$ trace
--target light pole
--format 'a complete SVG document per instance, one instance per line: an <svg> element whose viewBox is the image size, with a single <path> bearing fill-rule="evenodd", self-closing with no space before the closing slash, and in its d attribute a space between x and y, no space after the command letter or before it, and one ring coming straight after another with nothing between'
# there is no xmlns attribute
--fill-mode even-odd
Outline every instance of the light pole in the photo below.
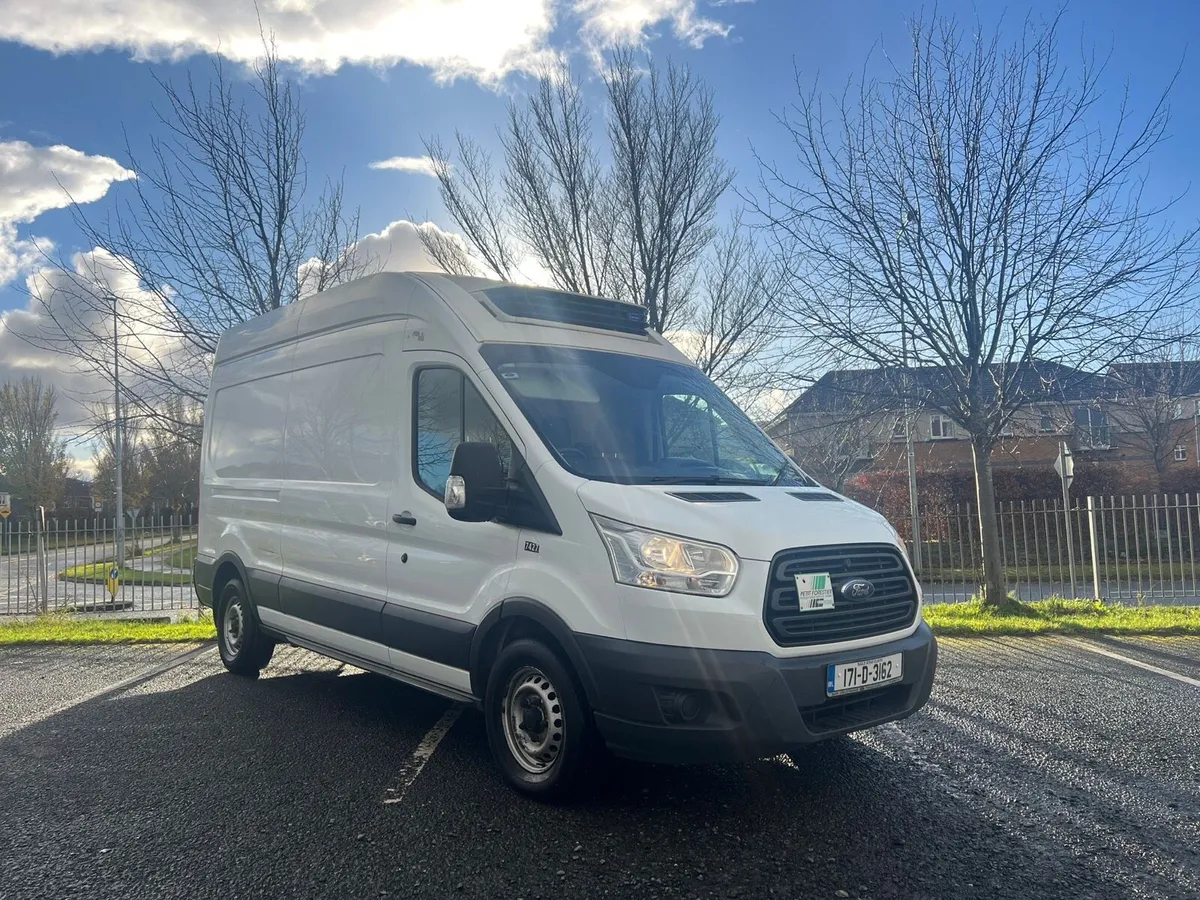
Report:
<svg viewBox="0 0 1200 900"><path fill-rule="evenodd" d="M121 408L121 392L119 368L119 341L117 299L114 293L113 298L114 371L114 445L116 517L114 534L116 546L116 568L121 569L124 563L125 540L123 482L123 432Z"/></svg>
<svg viewBox="0 0 1200 900"><path fill-rule="evenodd" d="M909 409L908 349L903 274L900 263L902 238L910 221L916 217L916 213L911 207L905 211L896 235L897 284L899 289L903 380L902 396L906 451L908 484L913 548L913 563L916 574L921 576L923 565L923 557L917 486L913 424Z"/></svg>

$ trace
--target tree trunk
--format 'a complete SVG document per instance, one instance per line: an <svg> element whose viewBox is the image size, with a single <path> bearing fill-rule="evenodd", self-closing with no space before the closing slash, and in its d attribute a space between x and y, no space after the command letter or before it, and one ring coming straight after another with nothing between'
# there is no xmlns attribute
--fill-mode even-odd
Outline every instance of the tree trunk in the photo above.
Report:
<svg viewBox="0 0 1200 900"><path fill-rule="evenodd" d="M972 444L980 526L981 545L984 569L984 581L982 599L985 606L1000 607L1007 603L1007 593L1001 555L991 459L991 444L973 439Z"/></svg>

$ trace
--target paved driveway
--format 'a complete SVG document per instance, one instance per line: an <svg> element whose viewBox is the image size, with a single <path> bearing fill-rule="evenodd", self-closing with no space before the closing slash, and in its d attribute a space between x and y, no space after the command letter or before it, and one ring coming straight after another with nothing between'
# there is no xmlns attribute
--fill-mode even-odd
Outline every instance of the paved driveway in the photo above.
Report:
<svg viewBox="0 0 1200 900"><path fill-rule="evenodd" d="M615 763L600 769L584 801L561 809L524 800L503 786L491 765L479 716L416 691L294 649L282 649L260 681L225 675L214 652L189 648L11 649L0 651L0 898L446 897L514 898L671 897L816 898L869 897L1200 897L1200 640L945 640L938 683L928 710L903 723L750 765L682 769ZM450 727L423 768L413 758Z"/></svg>

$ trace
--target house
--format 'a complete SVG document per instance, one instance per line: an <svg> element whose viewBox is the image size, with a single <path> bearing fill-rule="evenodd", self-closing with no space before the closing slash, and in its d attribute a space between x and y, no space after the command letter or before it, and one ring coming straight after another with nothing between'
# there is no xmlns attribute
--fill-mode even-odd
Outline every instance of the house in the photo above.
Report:
<svg viewBox="0 0 1200 900"><path fill-rule="evenodd" d="M1114 429L1120 436L1118 454L1121 461L1160 478L1173 470L1200 468L1200 376L1200 361L1164 361L1157 362L1119 364L1111 367L1108 374L1111 395L1108 406Z"/></svg>
<svg viewBox="0 0 1200 900"><path fill-rule="evenodd" d="M973 467L972 448L968 437L946 412L912 399L947 393L942 389L948 372L942 367L922 367L906 370L836 370L827 372L771 423L767 431L777 443L811 473L826 483L839 488L847 478L861 471L905 468L906 464L906 424L910 423L919 466L947 470ZM1121 457L1124 445L1114 435L1110 416L1114 391L1109 376L1084 372L1056 362L1034 361L1023 365L1007 379L1010 396L1023 396L1023 407L1013 415L992 455L993 466L1051 466L1064 440L1076 454L1098 461ZM895 388L900 383L908 385L903 394ZM997 381L1001 371L992 372Z"/></svg>

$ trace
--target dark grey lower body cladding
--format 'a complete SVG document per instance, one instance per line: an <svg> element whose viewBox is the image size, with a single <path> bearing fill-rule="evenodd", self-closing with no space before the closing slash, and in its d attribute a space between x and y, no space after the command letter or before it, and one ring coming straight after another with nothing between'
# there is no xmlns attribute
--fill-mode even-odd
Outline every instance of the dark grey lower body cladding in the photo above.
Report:
<svg viewBox="0 0 1200 900"><path fill-rule="evenodd" d="M596 686L591 700L600 733L614 754L630 758L664 763L696 763L755 758L777 754L839 734L859 730L910 716L927 702L936 670L937 643L927 625L922 622L911 636L856 650L829 652L804 657L778 658L763 652L671 647L589 635L576 635L582 656ZM898 682L843 697L827 695L828 666L897 654L902 656L903 676Z"/></svg>

